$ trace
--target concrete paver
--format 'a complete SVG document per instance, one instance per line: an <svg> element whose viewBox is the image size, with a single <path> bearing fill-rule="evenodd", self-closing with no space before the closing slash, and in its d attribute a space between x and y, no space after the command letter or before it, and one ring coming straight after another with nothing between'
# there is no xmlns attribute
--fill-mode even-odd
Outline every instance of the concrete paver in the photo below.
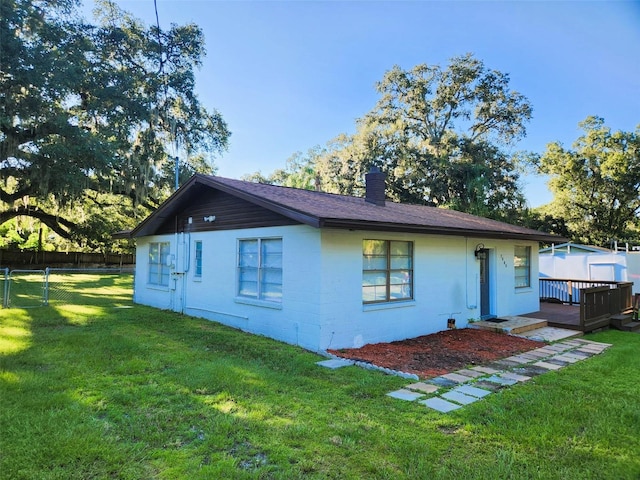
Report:
<svg viewBox="0 0 640 480"><path fill-rule="evenodd" d="M442 398L458 403L462 405L466 405L475 402L479 400L479 398L474 396L469 396L465 394L455 390L450 390L452 391L447 392L442 395Z"/></svg>
<svg viewBox="0 0 640 480"><path fill-rule="evenodd" d="M424 382L419 382L406 386L405 388L418 391L429 394L434 393L439 390L439 387L435 385L423 383Z"/></svg>
<svg viewBox="0 0 640 480"><path fill-rule="evenodd" d="M558 370L563 367L561 365L553 364L547 362L541 361L534 363L533 365L549 370Z"/></svg>
<svg viewBox="0 0 640 480"><path fill-rule="evenodd" d="M558 360L569 363L575 363L581 360L583 360L567 354L563 354L552 357L553 360Z"/></svg>
<svg viewBox="0 0 640 480"><path fill-rule="evenodd" d="M500 359L502 360L497 360L490 363L488 366L502 369L506 369L514 367L521 365L521 363L520 362L512 361L505 359Z"/></svg>
<svg viewBox="0 0 640 480"><path fill-rule="evenodd" d="M538 358L540 357L535 355L531 355L527 352L525 352L518 355L520 357L526 359L531 362L532 361L540 359Z"/></svg>
<svg viewBox="0 0 640 480"><path fill-rule="evenodd" d="M345 359L332 359L316 362L317 365L327 368L334 369L340 368L342 367L354 365L353 361Z"/></svg>
<svg viewBox="0 0 640 480"><path fill-rule="evenodd" d="M589 356L582 353L578 353L576 350L572 350L574 351L564 353L563 355L570 356L575 358L579 360L584 360L590 357Z"/></svg>
<svg viewBox="0 0 640 480"><path fill-rule="evenodd" d="M548 356L549 354L542 352L538 351L538 349L527 352L527 355L535 359L544 358Z"/></svg>
<svg viewBox="0 0 640 480"><path fill-rule="evenodd" d="M513 385L517 383L517 381L512 379L502 377L502 376L493 375L493 376L486 378L484 381L499 384L497 385L509 386Z"/></svg>
<svg viewBox="0 0 640 480"><path fill-rule="evenodd" d="M491 392L487 390L479 388L469 385L462 385L456 388L452 391L457 391L466 395L470 396L474 396L479 398L483 398L485 396L490 394Z"/></svg>
<svg viewBox="0 0 640 480"><path fill-rule="evenodd" d="M427 407L443 413L449 412L476 401L497 390L529 380L534 376L559 369L601 353L611 345L599 342L594 342L580 338L574 338L489 363L489 364L462 369L421 382L414 383L406 387L386 394L391 397L409 401L417 401ZM317 364L333 368L354 364L348 360L328 360ZM438 397L434 396L424 399L425 395L435 394L441 388L449 389Z"/></svg>
<svg viewBox="0 0 640 480"><path fill-rule="evenodd" d="M584 345L585 346L581 346L578 350L592 352L598 354L605 350L604 349L604 348L598 346Z"/></svg>
<svg viewBox="0 0 640 480"><path fill-rule="evenodd" d="M575 353L575 349L573 350L567 351L562 354L564 355L578 357L579 357L582 359L586 358L586 356L578 354L577 356Z"/></svg>
<svg viewBox="0 0 640 480"><path fill-rule="evenodd" d="M534 350L528 353L533 354L538 353L543 355L546 356L553 355L551 354L558 353L554 350L551 350L546 347L542 347Z"/></svg>
<svg viewBox="0 0 640 480"><path fill-rule="evenodd" d="M516 356L511 356L504 359L511 362L514 362L520 364L525 364L530 362L531 360L520 355L514 355Z"/></svg>
<svg viewBox="0 0 640 480"><path fill-rule="evenodd" d="M468 377L473 378L477 378L484 375L484 374L485 373L474 370L466 369L462 369L455 372L454 373Z"/></svg>
<svg viewBox="0 0 640 480"><path fill-rule="evenodd" d="M458 405L438 397L436 397L423 400L418 402L432 409L436 410L440 412L445 413L461 408L461 405Z"/></svg>
<svg viewBox="0 0 640 480"><path fill-rule="evenodd" d="M602 352L595 352L587 349L583 349L582 347L572 351L573 353L577 353L588 356L589 357L590 357L598 354Z"/></svg>
<svg viewBox="0 0 640 480"><path fill-rule="evenodd" d="M455 386L459 383L457 382L456 382L440 376L441 377L435 377L428 380L427 381L428 383L436 385L443 387L451 387Z"/></svg>
<svg viewBox="0 0 640 480"><path fill-rule="evenodd" d="M581 340L583 343L593 345L601 346L605 348L612 346L612 344L611 344L600 342L589 340Z"/></svg>
<svg viewBox="0 0 640 480"><path fill-rule="evenodd" d="M499 372L508 371L521 366L521 364L513 363L515 364L508 366L504 365L500 365L493 363L488 364L489 368L497 369Z"/></svg>
<svg viewBox="0 0 640 480"><path fill-rule="evenodd" d="M552 342L583 335L582 332L561 328L547 326L519 333L518 336L531 339L532 340Z"/></svg>
<svg viewBox="0 0 640 480"><path fill-rule="evenodd" d="M532 377L546 373L550 370L548 369L533 365L527 365L520 368L512 369L515 373L527 376Z"/></svg>
<svg viewBox="0 0 640 480"><path fill-rule="evenodd" d="M443 375L442 376L442 377L457 383L464 383L469 381L473 379L473 377L463 376L465 375L460 375L456 373L451 373Z"/></svg>
<svg viewBox="0 0 640 480"><path fill-rule="evenodd" d="M482 379L475 383L474 382L474 386L494 392L506 387L506 385L501 384L487 381L484 379Z"/></svg>
<svg viewBox="0 0 640 480"><path fill-rule="evenodd" d="M560 359L555 356L544 360L547 363L554 364L558 365L562 367L569 365L571 363L564 360Z"/></svg>
<svg viewBox="0 0 640 480"><path fill-rule="evenodd" d="M509 372L506 372L499 374L499 377L505 378L507 379L514 380L517 382L524 382L531 379L531 377L530 376L522 375L515 373Z"/></svg>
<svg viewBox="0 0 640 480"><path fill-rule="evenodd" d="M387 394L389 396L397 399L410 401L414 401L420 398L424 397L424 394L415 392L405 389L401 389L394 391Z"/></svg>
<svg viewBox="0 0 640 480"><path fill-rule="evenodd" d="M571 347L566 347L559 345L550 345L546 347L544 347L548 350L550 350L555 353L559 353L564 352L564 351L569 349Z"/></svg>
<svg viewBox="0 0 640 480"><path fill-rule="evenodd" d="M494 374L499 373L502 371L495 369L491 368L482 366L476 366L471 369L479 372L489 374Z"/></svg>

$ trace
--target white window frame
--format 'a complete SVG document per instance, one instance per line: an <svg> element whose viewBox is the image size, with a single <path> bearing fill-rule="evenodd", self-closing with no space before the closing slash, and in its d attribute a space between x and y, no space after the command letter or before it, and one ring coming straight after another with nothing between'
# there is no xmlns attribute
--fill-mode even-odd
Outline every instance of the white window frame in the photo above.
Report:
<svg viewBox="0 0 640 480"><path fill-rule="evenodd" d="M367 305L410 301L414 299L414 242L403 240L364 239L362 244L363 252L362 303ZM385 251L383 255L366 254L366 242L383 242ZM392 253L392 246L395 243L405 244L408 248L408 255L397 256ZM383 278L384 283L372 284L366 280L366 276L371 277L375 276L379 279ZM407 265L394 265L395 260L404 258L409 260ZM382 289L385 297L379 298L378 293ZM374 299L369 299L371 289L374 293ZM399 277L402 281L398 282Z"/></svg>
<svg viewBox="0 0 640 480"><path fill-rule="evenodd" d="M532 251L531 246L520 246L516 245L514 248L514 283L516 289L529 288L531 287L531 253Z"/></svg>
<svg viewBox="0 0 640 480"><path fill-rule="evenodd" d="M169 259L171 254L170 251L170 242L152 242L149 244L148 259L148 284L156 286L169 287L170 271Z"/></svg>
<svg viewBox="0 0 640 480"><path fill-rule="evenodd" d="M281 305L282 301L283 281L283 267L282 263L283 251L283 244L282 237L261 237L259 238L248 238L238 239L237 246L237 257L236 294L239 299L262 302L274 305ZM270 243L275 246L279 244L279 250L270 253L265 251L266 245ZM244 250L243 245L248 245L255 242L256 248L251 250ZM249 288L251 284L255 284L255 288Z"/></svg>

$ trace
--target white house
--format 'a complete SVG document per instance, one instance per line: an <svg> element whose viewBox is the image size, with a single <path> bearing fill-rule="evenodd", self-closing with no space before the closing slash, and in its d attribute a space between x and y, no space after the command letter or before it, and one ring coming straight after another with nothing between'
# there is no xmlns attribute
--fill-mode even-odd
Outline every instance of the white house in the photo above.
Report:
<svg viewBox="0 0 640 480"><path fill-rule="evenodd" d="M368 173L366 199L196 174L129 234L137 240L135 302L205 318L316 351L404 339L445 330L451 317L457 327L464 327L472 319L521 314L539 310L538 267L538 242L559 241L557 236L441 208L385 202L383 172Z"/></svg>

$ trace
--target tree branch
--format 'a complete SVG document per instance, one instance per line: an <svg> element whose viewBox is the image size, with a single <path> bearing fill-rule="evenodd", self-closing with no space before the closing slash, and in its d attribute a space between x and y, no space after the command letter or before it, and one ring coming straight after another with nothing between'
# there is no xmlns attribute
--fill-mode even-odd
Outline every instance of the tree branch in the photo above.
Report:
<svg viewBox="0 0 640 480"><path fill-rule="evenodd" d="M6 203L11 204L17 200L22 198L26 195L30 195L34 193L35 189L33 186L29 185L20 190L13 193L8 193L0 187L0 201ZM0 224L4 222L7 220L2 220Z"/></svg>
<svg viewBox="0 0 640 480"><path fill-rule="evenodd" d="M26 216L38 219L44 223L59 235L66 239L71 239L73 230L77 228L76 224L65 219L48 213L41 210L24 207L20 207L18 208L0 212L0 224L4 223L9 220L18 216Z"/></svg>

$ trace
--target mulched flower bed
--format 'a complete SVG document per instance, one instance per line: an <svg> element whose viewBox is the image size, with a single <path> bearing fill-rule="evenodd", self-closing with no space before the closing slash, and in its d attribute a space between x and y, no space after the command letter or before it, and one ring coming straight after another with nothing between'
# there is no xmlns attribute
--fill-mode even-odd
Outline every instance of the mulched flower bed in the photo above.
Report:
<svg viewBox="0 0 640 480"><path fill-rule="evenodd" d="M504 358L541 347L545 343L504 334L475 329L454 329L396 342L371 344L355 349L328 350L329 352L339 357L371 363L378 366L415 374L424 379L442 375L469 366L486 364Z"/></svg>

